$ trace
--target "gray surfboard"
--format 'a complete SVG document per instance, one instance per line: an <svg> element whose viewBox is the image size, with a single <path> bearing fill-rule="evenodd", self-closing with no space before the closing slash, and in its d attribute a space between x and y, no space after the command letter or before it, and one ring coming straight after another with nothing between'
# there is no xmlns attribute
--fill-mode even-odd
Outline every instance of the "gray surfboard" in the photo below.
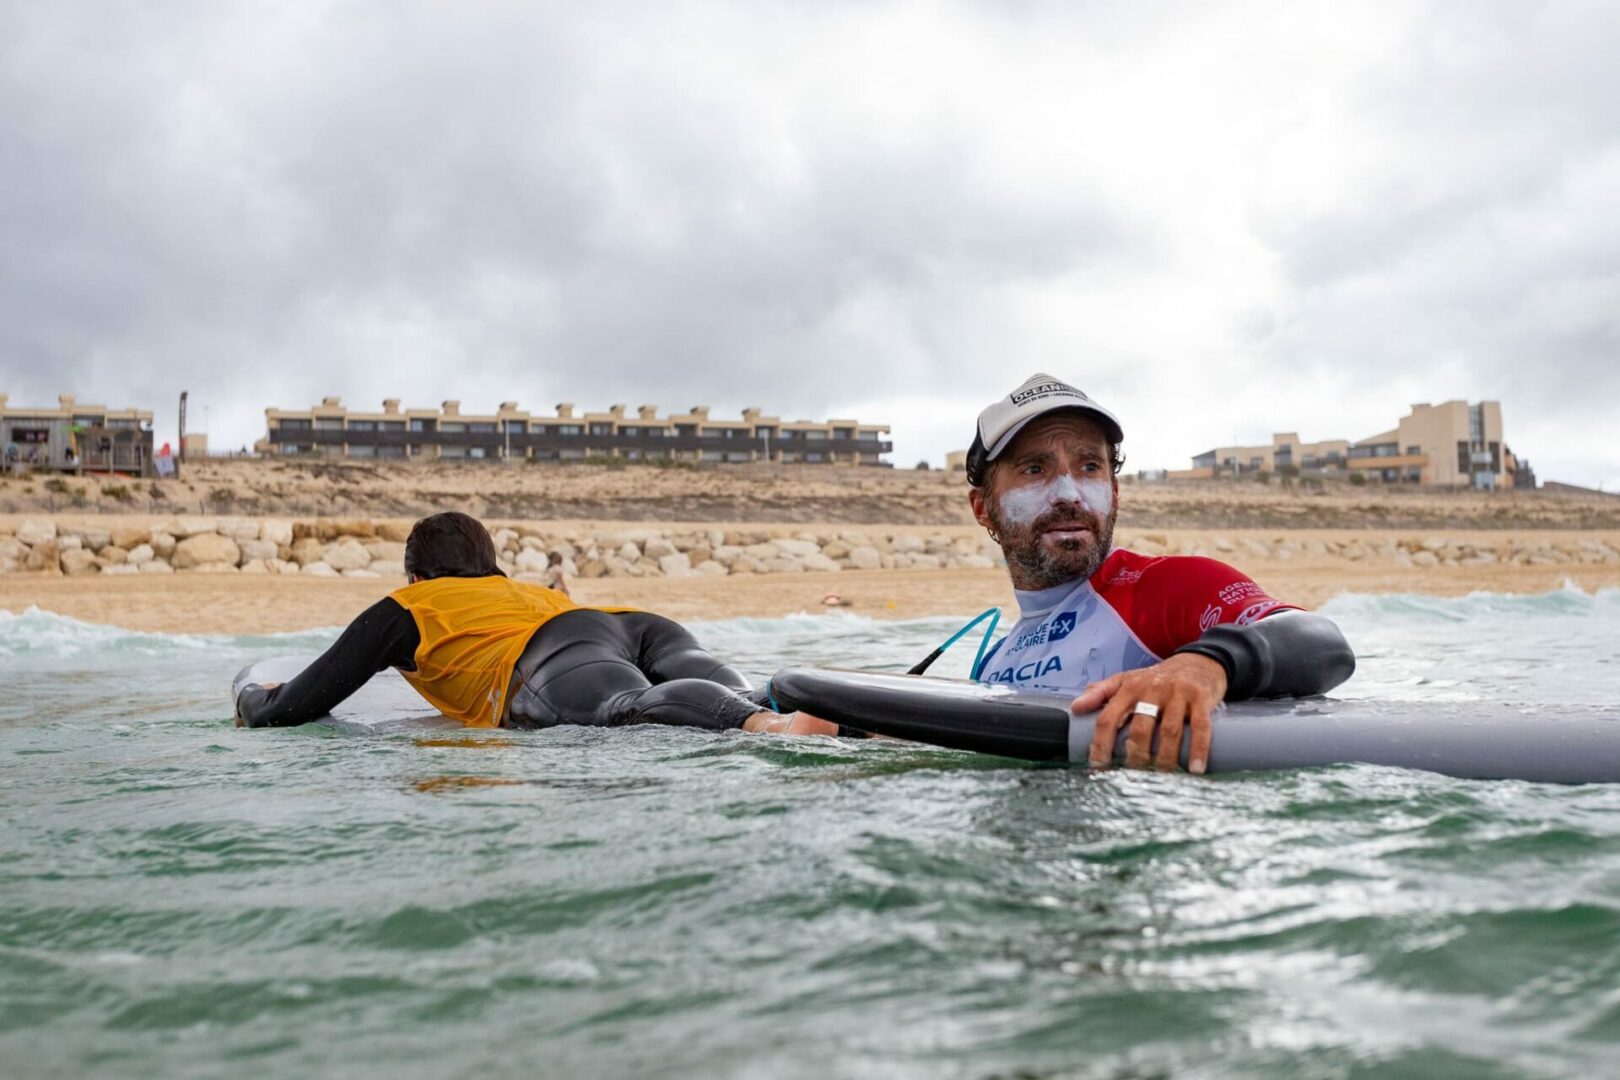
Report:
<svg viewBox="0 0 1620 1080"><path fill-rule="evenodd" d="M1418 769L1457 777L1567 783L1620 782L1620 707L1581 705L1519 705L1491 702L1392 702L1317 698L1224 705L1214 717L1209 773L1221 773L1363 763ZM1072 696L1019 692L1004 687L919 676L791 667L774 674L770 686L778 707L804 710L854 729L940 746L1032 760L1086 764L1097 715L1072 716L1067 710ZM1115 745L1116 760L1124 760L1124 732ZM1186 736L1179 757L1185 767L1191 736Z"/></svg>
<svg viewBox="0 0 1620 1080"><path fill-rule="evenodd" d="M390 668L374 676L353 695L335 707L320 723L336 728L369 731L384 731L398 729L461 727L459 722L438 712L395 670ZM232 705L245 685L288 682L317 658L313 655L293 655L265 659L245 666L232 680Z"/></svg>

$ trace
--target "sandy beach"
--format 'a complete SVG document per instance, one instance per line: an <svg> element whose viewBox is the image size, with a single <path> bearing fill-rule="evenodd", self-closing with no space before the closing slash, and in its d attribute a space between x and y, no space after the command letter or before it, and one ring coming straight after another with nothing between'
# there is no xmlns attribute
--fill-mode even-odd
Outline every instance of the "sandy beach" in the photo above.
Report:
<svg viewBox="0 0 1620 1080"><path fill-rule="evenodd" d="M33 606L81 620L146 631L243 634L281 632L340 625L401 582L391 579L260 577L245 575L204 575L50 577L17 573L0 578L0 610L19 613ZM722 578L601 578L574 582L574 594L582 603L638 606L687 621L828 611L821 601L831 591L851 603L841 611L879 619L971 614L997 604L1010 609L1013 601L1005 572L999 569L916 570L747 575ZM1620 567L1612 565L1524 566L1505 564L1421 567L1302 554L1285 562L1246 559L1240 551L1225 556L1278 596L1315 608L1340 592L1456 595L1472 592L1539 593L1562 587L1567 581L1585 590L1620 587ZM1303 530L1289 535L1301 543L1347 534L1339 531ZM1577 537L1580 533L1556 533L1555 538ZM1227 534L1241 543L1245 533Z"/></svg>

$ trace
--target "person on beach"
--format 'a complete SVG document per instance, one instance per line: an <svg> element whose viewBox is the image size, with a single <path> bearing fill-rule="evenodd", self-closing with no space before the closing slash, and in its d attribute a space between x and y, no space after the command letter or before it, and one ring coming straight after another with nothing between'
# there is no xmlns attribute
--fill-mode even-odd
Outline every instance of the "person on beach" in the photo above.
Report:
<svg viewBox="0 0 1620 1080"><path fill-rule="evenodd" d="M1185 726L1192 729L1189 770L1200 774L1208 764L1212 711L1223 700L1320 694L1340 684L1354 672L1355 656L1335 623L1273 598L1243 573L1215 559L1186 556L1151 557L1112 546L1118 510L1123 431L1115 416L1070 384L1039 373L981 412L966 463L972 513L1003 550L1021 614L1011 631L991 648L973 673L979 681L1078 694L1071 707L1077 714L1101 710L1088 757L1095 768L1110 764L1118 731L1129 720L1126 765L1176 768Z"/></svg>
<svg viewBox="0 0 1620 1080"><path fill-rule="evenodd" d="M737 728L791 734L838 734L837 725L799 714L777 715L739 672L712 656L679 624L650 612L580 606L558 590L509 580L499 569L493 541L483 524L465 514L448 512L418 520L407 539L404 563L409 582L361 613L327 651L288 683L244 686L236 701L236 725L250 727L291 726L318 719L387 667L395 667L434 708L470 727L538 728L566 724L609 726L652 723L720 730Z"/></svg>
<svg viewBox="0 0 1620 1080"><path fill-rule="evenodd" d="M563 557L561 553L555 551L550 553L548 560L548 565L544 573L545 586L561 593L565 596L571 596L567 585L563 568Z"/></svg>

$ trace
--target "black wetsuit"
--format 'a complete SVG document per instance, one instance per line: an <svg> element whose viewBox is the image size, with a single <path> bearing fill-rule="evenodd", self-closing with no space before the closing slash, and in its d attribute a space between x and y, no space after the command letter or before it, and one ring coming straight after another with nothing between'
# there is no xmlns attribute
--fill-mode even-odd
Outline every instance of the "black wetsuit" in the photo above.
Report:
<svg viewBox="0 0 1620 1080"><path fill-rule="evenodd" d="M567 724L602 726L656 723L720 730L739 727L751 716L766 709L764 691L754 691L742 675L704 650L687 630L671 620L646 612L609 613L581 608L559 614L541 626L527 644L514 672L507 726L533 728ZM393 598L383 598L356 618L331 647L293 680L273 689L246 686L237 701L237 714L248 727L290 726L319 719L386 667L413 670L421 636L412 615Z"/></svg>

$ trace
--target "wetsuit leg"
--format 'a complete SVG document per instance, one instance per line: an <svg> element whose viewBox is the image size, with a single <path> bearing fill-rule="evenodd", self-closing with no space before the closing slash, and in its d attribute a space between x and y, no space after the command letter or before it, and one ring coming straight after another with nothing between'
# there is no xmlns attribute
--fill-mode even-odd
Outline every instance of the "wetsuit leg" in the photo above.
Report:
<svg viewBox="0 0 1620 1080"><path fill-rule="evenodd" d="M703 679L721 684L744 694L753 691L750 683L739 671L716 658L701 646L688 630L674 621L659 615L643 612L627 612L615 616L639 647L638 667L655 683L688 678Z"/></svg>
<svg viewBox="0 0 1620 1080"><path fill-rule="evenodd" d="M613 614L579 609L559 616L546 623L531 640L517 666L519 685L512 698L508 721L515 727L545 727L560 724L599 726L657 723L720 730L739 727L760 708L742 696L749 688L742 676L705 653L678 625L661 619L668 627L648 622L659 617L636 613ZM643 633L651 626L651 642Z"/></svg>

